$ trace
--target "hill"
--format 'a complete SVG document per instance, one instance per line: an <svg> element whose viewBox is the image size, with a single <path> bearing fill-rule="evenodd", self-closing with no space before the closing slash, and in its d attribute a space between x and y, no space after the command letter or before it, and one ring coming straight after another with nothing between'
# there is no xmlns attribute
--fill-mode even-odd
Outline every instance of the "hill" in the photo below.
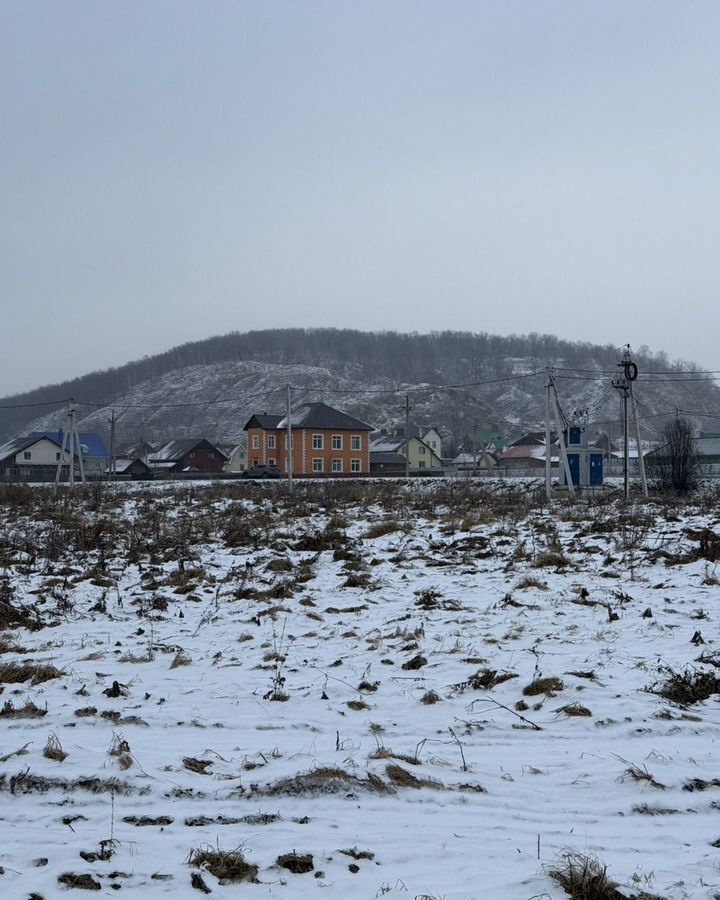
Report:
<svg viewBox="0 0 720 900"><path fill-rule="evenodd" d="M287 385L292 384L293 403L316 398L340 407L380 428L402 423L406 393L410 395L413 420L441 428L450 450L460 446L474 426L491 426L509 435L540 425L543 419L545 366L557 367L558 392L565 411L586 410L591 423L612 430L618 419L617 394L610 385L621 351L617 347L562 341L550 335L501 336L450 331L426 334L323 329L283 329L230 334L181 345L158 355L0 400L0 437L6 438L33 428L57 427L63 423L65 401L72 396L80 405L82 427L107 434L112 410L118 412L118 442L187 437L202 434L213 440L235 441L252 411L284 411ZM666 355L643 348L634 355L640 370L637 392L645 430L652 430L677 408L712 414L720 407L720 390L691 363L670 363Z"/></svg>

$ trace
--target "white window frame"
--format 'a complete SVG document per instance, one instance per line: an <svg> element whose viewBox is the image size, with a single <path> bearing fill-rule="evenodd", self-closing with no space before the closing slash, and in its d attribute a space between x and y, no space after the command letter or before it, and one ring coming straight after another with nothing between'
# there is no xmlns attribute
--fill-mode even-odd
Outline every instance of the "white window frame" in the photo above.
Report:
<svg viewBox="0 0 720 900"><path fill-rule="evenodd" d="M343 473L343 462L342 458L332 458L332 473Z"/></svg>
<svg viewBox="0 0 720 900"><path fill-rule="evenodd" d="M24 451L23 456L24 460L31 460L32 456L32 455L31 451Z"/></svg>
<svg viewBox="0 0 720 900"><path fill-rule="evenodd" d="M358 458L352 458L351 461L351 467L350 471L354 473L361 472L362 468L362 460Z"/></svg>
<svg viewBox="0 0 720 900"><path fill-rule="evenodd" d="M268 449L276 449L276 436L274 435L268 435L267 442Z"/></svg>
<svg viewBox="0 0 720 900"><path fill-rule="evenodd" d="M343 434L332 434L332 450L343 450Z"/></svg>
<svg viewBox="0 0 720 900"><path fill-rule="evenodd" d="M284 437L284 448L287 452L288 446L288 438L287 433ZM294 448L294 435L291 435L290 440L290 449L293 450Z"/></svg>
<svg viewBox="0 0 720 900"><path fill-rule="evenodd" d="M256 450L259 449L260 444L259 441L259 435L253 435L252 440L252 449Z"/></svg>
<svg viewBox="0 0 720 900"><path fill-rule="evenodd" d="M324 459L321 457L313 457L312 460L312 472L320 474L324 473Z"/></svg>
<svg viewBox="0 0 720 900"><path fill-rule="evenodd" d="M268 458L268 460L267 465L272 466L276 466L277 462L275 458Z"/></svg>
<svg viewBox="0 0 720 900"><path fill-rule="evenodd" d="M351 451L357 451L361 450L361 435L351 435Z"/></svg>
<svg viewBox="0 0 720 900"><path fill-rule="evenodd" d="M324 434L312 434L312 450L324 450Z"/></svg>

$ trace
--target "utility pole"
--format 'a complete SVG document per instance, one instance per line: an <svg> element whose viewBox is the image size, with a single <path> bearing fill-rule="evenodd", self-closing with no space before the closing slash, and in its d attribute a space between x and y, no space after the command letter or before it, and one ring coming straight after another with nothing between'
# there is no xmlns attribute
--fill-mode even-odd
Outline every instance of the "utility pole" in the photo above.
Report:
<svg viewBox="0 0 720 900"><path fill-rule="evenodd" d="M566 450L562 424L559 407L554 385L551 378L551 398L557 430L559 447L560 458L565 472L565 480L570 494L575 495L575 487L573 482Z"/></svg>
<svg viewBox="0 0 720 900"><path fill-rule="evenodd" d="M409 444L410 410L411 410L408 393L406 394L405 409L405 472L406 478L409 478L410 473Z"/></svg>
<svg viewBox="0 0 720 900"><path fill-rule="evenodd" d="M110 459L109 476L112 480L116 473L116 424L117 418L114 410L112 409L110 421Z"/></svg>
<svg viewBox="0 0 720 900"><path fill-rule="evenodd" d="M286 462L288 485L289 492L292 493L293 489L293 455L292 438L291 415L291 386L288 382L287 386L286 421L286 441L287 457Z"/></svg>
<svg viewBox="0 0 720 900"><path fill-rule="evenodd" d="M61 443L61 447L55 479L56 488L59 483L63 466L66 449L66 444L69 454L69 485L74 487L75 477L75 456L77 455L81 480L84 485L85 475L82 449L77 428L76 413L77 407L71 398L67 413L67 427Z"/></svg>
<svg viewBox="0 0 720 900"><path fill-rule="evenodd" d="M549 502L551 498L551 425L550 421L552 378L552 370L549 366L546 370L545 412L545 483L546 497Z"/></svg>
<svg viewBox="0 0 720 900"><path fill-rule="evenodd" d="M478 464L477 437L477 428L480 420L476 418L473 423L472 440L473 464L473 475L477 476Z"/></svg>
<svg viewBox="0 0 720 900"><path fill-rule="evenodd" d="M629 343L625 349L622 360L617 364L623 371L622 377L613 381L612 385L620 393L622 401L623 443L624 464L623 468L624 482L624 498L627 502L629 498L629 443L630 409L632 407L638 455L638 463L641 476L643 495L648 496L647 484L638 423L633 392L633 382L638 378L638 368L632 359Z"/></svg>

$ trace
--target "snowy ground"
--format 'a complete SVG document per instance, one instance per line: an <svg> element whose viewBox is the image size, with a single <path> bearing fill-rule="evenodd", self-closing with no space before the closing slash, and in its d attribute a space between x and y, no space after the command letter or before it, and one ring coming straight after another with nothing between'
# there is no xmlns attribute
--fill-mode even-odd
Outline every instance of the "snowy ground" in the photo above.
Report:
<svg viewBox="0 0 720 900"><path fill-rule="evenodd" d="M36 630L16 626L0 608L0 743L0 897L56 897L74 890L61 875L89 875L105 896L118 889L145 897L196 896L203 883L216 897L522 899L567 896L548 873L568 850L599 858L627 897L720 897L720 712L717 695L682 706L648 690L687 670L719 675L716 558L720 559L720 517L714 499L686 507L601 500L556 503L548 510L531 486L424 483L411 486L301 485L291 502L280 485L93 489L54 501L51 490L0 491L0 601L16 609L33 608L49 626ZM256 881L222 884L210 871L187 864L194 848L241 850L257 868ZM296 875L275 862L291 852L312 855L312 871Z"/></svg>

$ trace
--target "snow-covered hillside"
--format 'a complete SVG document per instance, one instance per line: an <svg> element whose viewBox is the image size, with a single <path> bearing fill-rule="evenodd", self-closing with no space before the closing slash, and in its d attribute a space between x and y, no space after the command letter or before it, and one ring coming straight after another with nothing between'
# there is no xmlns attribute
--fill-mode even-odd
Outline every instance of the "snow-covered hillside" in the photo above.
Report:
<svg viewBox="0 0 720 900"><path fill-rule="evenodd" d="M292 403L321 400L358 417L379 429L403 425L406 393L410 397L413 421L439 428L449 449L470 445L468 435L475 428L492 427L509 437L543 426L545 374L535 360L511 360L505 368L509 374L497 381L460 388L402 382L385 377L368 380L359 375L340 375L326 368L243 361L205 364L172 371L134 385L111 402L79 406L81 429L107 434L112 413L118 414L118 435L120 444L142 439L154 441L204 436L213 441L233 443L242 435L243 426L254 412L284 413L288 383L292 386ZM587 412L586 420L598 430L619 434L618 396L611 386L612 375L601 373L594 377L584 374L575 377L568 373L557 378L558 395L567 415ZM716 410L713 399L719 392L711 384L639 382L635 391L642 404L639 412L645 434L652 436L677 407ZM58 410L32 421L27 430L57 429L65 423L65 411Z"/></svg>
<svg viewBox="0 0 720 900"><path fill-rule="evenodd" d="M551 872L595 856L620 886L614 897L713 898L720 892L717 851L720 792L717 625L720 524L715 497L693 505L649 503L626 506L611 498L547 506L533 485L424 483L405 486L351 482L299 485L291 498L283 485L97 487L55 499L44 486L0 491L3 573L0 583L0 815L0 895L58 897L74 886L146 897L195 896L194 888L221 897L519 899L567 896Z"/></svg>
<svg viewBox="0 0 720 900"><path fill-rule="evenodd" d="M565 412L584 411L599 430L618 430L619 399L610 382L618 374L619 349L566 342L547 335L501 337L457 332L430 334L373 333L330 329L289 329L226 335L177 347L167 353L8 399L0 413L0 438L63 425L65 399L79 400L82 428L107 434L113 409L118 416L118 437L121 444L142 439L156 441L202 436L219 441L235 442L250 414L260 411L284 412L286 385L293 386L293 403L321 399L381 428L404 423L406 393L410 397L412 421L440 428L448 451L469 446L472 429L499 431L509 438L539 426L544 417L544 367L556 366L558 392ZM645 433L656 431L677 408L714 415L720 407L720 391L711 380L694 376L692 367L641 348L634 356L641 372L636 391ZM712 420L697 416L694 423L712 428Z"/></svg>

